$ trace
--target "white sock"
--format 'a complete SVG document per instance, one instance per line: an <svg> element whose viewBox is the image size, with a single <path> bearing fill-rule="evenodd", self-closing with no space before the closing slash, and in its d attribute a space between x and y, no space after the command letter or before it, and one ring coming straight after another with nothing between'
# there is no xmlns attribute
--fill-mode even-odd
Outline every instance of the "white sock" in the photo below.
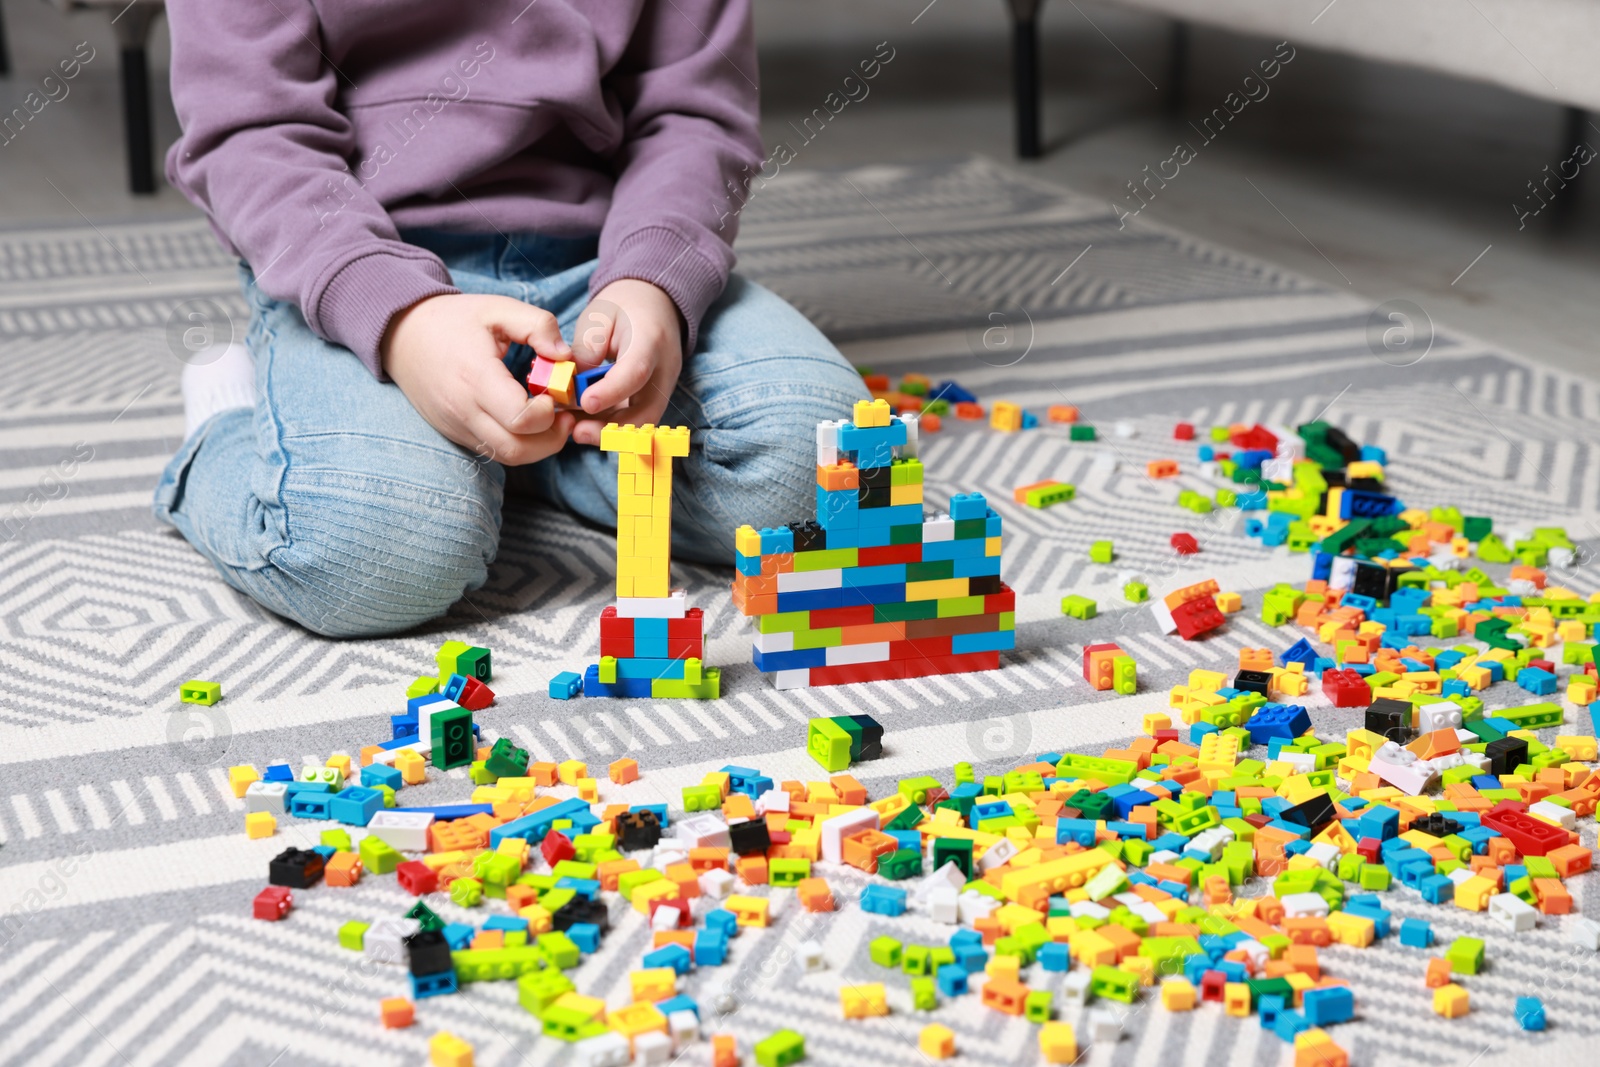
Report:
<svg viewBox="0 0 1600 1067"><path fill-rule="evenodd" d="M210 363L185 365L182 374L182 391L186 426L185 437L191 436L210 418L217 413L236 408L253 408L255 404L255 366L253 358L246 348L238 344L230 344L217 359Z"/></svg>

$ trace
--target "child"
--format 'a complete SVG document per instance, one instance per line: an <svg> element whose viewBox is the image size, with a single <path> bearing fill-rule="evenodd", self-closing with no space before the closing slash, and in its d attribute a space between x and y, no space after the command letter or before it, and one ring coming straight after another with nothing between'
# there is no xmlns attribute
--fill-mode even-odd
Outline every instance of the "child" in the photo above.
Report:
<svg viewBox="0 0 1600 1067"><path fill-rule="evenodd" d="M183 373L188 436L156 488L155 515L176 527L232 585L274 612L330 637L395 633L437 616L484 581L498 544L507 467L535 493L594 522L615 525L615 461L595 448L606 421L690 425L693 448L676 475L675 554L698 561L730 562L736 526L777 524L810 511L814 426L866 395L860 378L822 335L776 295L729 273L745 176L761 163L750 0L512 0L449 5L435 0L170 0L173 97L184 133L167 157L167 177L207 214L219 238L238 255L251 318L243 346ZM521 384L533 354L616 365L569 413Z"/></svg>

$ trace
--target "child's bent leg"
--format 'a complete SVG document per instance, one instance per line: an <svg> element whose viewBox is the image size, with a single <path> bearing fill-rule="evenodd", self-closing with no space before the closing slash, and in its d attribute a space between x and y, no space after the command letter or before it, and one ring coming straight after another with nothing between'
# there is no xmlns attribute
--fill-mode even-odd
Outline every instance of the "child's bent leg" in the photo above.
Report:
<svg viewBox="0 0 1600 1067"><path fill-rule="evenodd" d="M352 354L315 336L295 309L248 290L255 312L247 342L255 358L257 407L217 414L188 440L164 472L156 493L155 514L179 529L231 585L274 612L329 637L395 633L442 614L466 592L482 585L498 544L503 471L500 465L475 459L431 429L395 385L376 381Z"/></svg>
<svg viewBox="0 0 1600 1067"><path fill-rule="evenodd" d="M817 328L775 294L736 275L703 320L697 352L686 359L683 374L661 423L691 426L693 446L674 477L673 548L674 557L725 564L733 561L733 535L738 525L771 526L815 517L815 425L825 419L849 418L854 402L870 397L860 376ZM557 457L536 466L531 473L533 489L596 522L615 525L615 459L591 449L568 445Z"/></svg>

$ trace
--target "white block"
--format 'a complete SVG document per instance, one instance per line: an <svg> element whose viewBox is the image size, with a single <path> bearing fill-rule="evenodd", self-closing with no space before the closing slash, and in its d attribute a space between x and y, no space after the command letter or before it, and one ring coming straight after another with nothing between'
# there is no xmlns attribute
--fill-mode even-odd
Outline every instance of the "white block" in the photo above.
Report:
<svg viewBox="0 0 1600 1067"><path fill-rule="evenodd" d="M1137 429L1132 422L1125 420L1118 420L1113 425L1113 433L1120 439L1129 439L1137 437L1138 433Z"/></svg>
<svg viewBox="0 0 1600 1067"><path fill-rule="evenodd" d="M425 737L415 742L374 753L371 762L389 766L393 765L399 753L406 750L413 751L425 757L430 756L432 751L431 737Z"/></svg>
<svg viewBox="0 0 1600 1067"><path fill-rule="evenodd" d="M669 904L657 907L650 917L650 927L652 931L661 932L675 930L680 927L681 909Z"/></svg>
<svg viewBox="0 0 1600 1067"><path fill-rule="evenodd" d="M972 891L962 891L958 899L958 918L961 923L971 927L978 919L986 918L999 908L1000 902L984 894Z"/></svg>
<svg viewBox="0 0 1600 1067"><path fill-rule="evenodd" d="M1281 484L1294 484L1293 469L1294 461L1292 457L1277 456L1271 459L1265 460L1261 465L1261 471L1263 479Z"/></svg>
<svg viewBox="0 0 1600 1067"><path fill-rule="evenodd" d="M1280 751L1278 761L1286 763L1293 767L1297 773L1310 773L1316 770L1316 758L1312 753Z"/></svg>
<svg viewBox="0 0 1600 1067"><path fill-rule="evenodd" d="M1166 635L1171 635L1177 633L1177 626L1163 600L1157 597L1150 604L1150 611L1155 620L1160 632Z"/></svg>
<svg viewBox="0 0 1600 1067"><path fill-rule="evenodd" d="M1566 933L1569 942L1592 951L1600 951L1600 921L1586 916L1569 916L1567 920Z"/></svg>
<svg viewBox="0 0 1600 1067"><path fill-rule="evenodd" d="M1528 814L1539 817L1559 825L1565 830L1576 830L1576 816L1572 810L1542 799L1528 807Z"/></svg>
<svg viewBox="0 0 1600 1067"><path fill-rule="evenodd" d="M801 668L776 671L773 676L774 688L780 690L806 688L810 686L810 668Z"/></svg>
<svg viewBox="0 0 1600 1067"><path fill-rule="evenodd" d="M866 644L833 646L825 649L825 665L830 666L887 662L890 658L890 646L888 642L864 643Z"/></svg>
<svg viewBox="0 0 1600 1067"><path fill-rule="evenodd" d="M1208 862L1215 862L1220 859L1223 848L1234 840L1235 836L1233 830L1227 827L1211 827L1194 836L1185 848L1184 852L1197 851L1206 854Z"/></svg>
<svg viewBox="0 0 1600 1067"><path fill-rule="evenodd" d="M1446 876L1454 885L1459 885L1475 876L1475 872L1467 868L1457 868L1447 873Z"/></svg>
<svg viewBox="0 0 1600 1067"><path fill-rule="evenodd" d="M1271 950L1259 942L1252 939L1245 939L1234 943L1231 950L1242 950L1252 962L1252 973L1259 972L1271 957Z"/></svg>
<svg viewBox="0 0 1600 1067"><path fill-rule="evenodd" d="M1436 773L1432 767L1414 760L1409 764L1392 763L1374 758L1370 761L1368 769L1381 780L1413 796L1420 795L1426 790Z"/></svg>
<svg viewBox="0 0 1600 1067"><path fill-rule="evenodd" d="M1168 915L1154 904L1141 898L1129 906L1129 911L1142 918L1148 923L1158 923L1170 921Z"/></svg>
<svg viewBox="0 0 1600 1067"><path fill-rule="evenodd" d="M1181 855L1169 849L1162 849L1151 854L1147 863L1155 863L1166 864L1171 863L1181 858Z"/></svg>
<svg viewBox="0 0 1600 1067"><path fill-rule="evenodd" d="M1512 893L1501 893L1490 897L1488 904L1488 916L1508 931L1515 933L1534 929L1537 924L1537 910Z"/></svg>
<svg viewBox="0 0 1600 1067"><path fill-rule="evenodd" d="M1571 549L1557 546L1547 549L1547 559L1550 566L1569 570L1577 565L1577 554Z"/></svg>
<svg viewBox="0 0 1600 1067"><path fill-rule="evenodd" d="M1328 902L1317 893L1309 892L1287 894L1279 899L1286 915L1293 918L1310 917L1326 917L1329 911Z"/></svg>
<svg viewBox="0 0 1600 1067"><path fill-rule="evenodd" d="M821 856L825 862L842 863L842 842L844 838L865 830L877 830L880 825L880 813L871 807L862 807L832 817L822 822L820 828L820 840Z"/></svg>
<svg viewBox="0 0 1600 1067"><path fill-rule="evenodd" d="M1516 596L1535 596L1539 594L1539 586L1531 580L1523 578L1513 578L1508 581L1506 587L1508 594Z"/></svg>
<svg viewBox="0 0 1600 1067"><path fill-rule="evenodd" d="M954 520L946 513L941 512L923 523L923 543L954 540L955 535Z"/></svg>
<svg viewBox="0 0 1600 1067"><path fill-rule="evenodd" d="M674 822L677 838L690 842L696 847L728 847L730 843L728 828L722 820L711 814L702 812L686 816Z"/></svg>
<svg viewBox="0 0 1600 1067"><path fill-rule="evenodd" d="M979 870L986 871L1002 865L1018 854L1019 849L1016 844L1008 838L1001 838L990 845L976 860Z"/></svg>
<svg viewBox="0 0 1600 1067"><path fill-rule="evenodd" d="M905 413L898 416L901 422L905 425L907 438L906 443L897 449L901 459L920 458L919 426L920 422L920 413Z"/></svg>
<svg viewBox="0 0 1600 1067"><path fill-rule="evenodd" d="M660 618L679 619L684 618L688 607L684 589L672 590L667 597L660 598L640 597L627 598L619 597L615 602L618 618Z"/></svg>
<svg viewBox="0 0 1600 1067"><path fill-rule="evenodd" d="M824 420L817 424L816 439L816 462L818 466L830 466L839 462L837 442L837 433L840 422Z"/></svg>
<svg viewBox="0 0 1600 1067"><path fill-rule="evenodd" d="M788 792L775 788L764 791L757 799L755 807L758 813L780 812L787 813L790 809L792 798Z"/></svg>
<svg viewBox="0 0 1600 1067"><path fill-rule="evenodd" d="M940 885L949 885L959 890L965 886L967 879L953 861L947 863L922 879L911 893L911 898L919 904L925 904L929 894Z"/></svg>
<svg viewBox="0 0 1600 1067"><path fill-rule="evenodd" d="M633 1048L636 1062L647 1065L664 1064L671 1062L673 1054L673 1042L669 1036L659 1031L647 1031L633 1036Z"/></svg>
<svg viewBox="0 0 1600 1067"><path fill-rule="evenodd" d="M699 1020L693 1011L686 1009L669 1013L667 1019L670 1034L674 1042L675 1047L680 1049L686 1044L699 1038Z"/></svg>
<svg viewBox="0 0 1600 1067"><path fill-rule="evenodd" d="M931 889L925 902L929 914L933 921L953 925L959 921L959 901L961 894L954 886L940 885Z"/></svg>
<svg viewBox="0 0 1600 1067"><path fill-rule="evenodd" d="M1117 471L1118 461L1115 453L1103 449L1095 454L1091 463L1091 471L1096 473L1109 474Z"/></svg>
<svg viewBox="0 0 1600 1067"><path fill-rule="evenodd" d="M1328 584L1329 589L1349 590L1353 585L1356 572L1356 560L1352 557L1339 556L1334 558L1332 562Z"/></svg>
<svg viewBox="0 0 1600 1067"><path fill-rule="evenodd" d="M793 631L784 631L769 633L757 633L753 635L753 649L764 654L793 651L794 635Z"/></svg>
<svg viewBox="0 0 1600 1067"><path fill-rule="evenodd" d="M821 944L814 940L808 940L800 944L796 949L795 958L801 969L806 973L815 973L826 969L826 961Z"/></svg>
<svg viewBox="0 0 1600 1067"><path fill-rule="evenodd" d="M420 920L404 917L375 919L365 932L363 939L363 955L378 962L401 963L406 959L403 943L404 939L418 932L421 928Z"/></svg>
<svg viewBox="0 0 1600 1067"><path fill-rule="evenodd" d="M731 892L736 880L734 876L726 870L720 869L713 869L702 872L697 879L702 895L713 900L721 900L727 897Z"/></svg>
<svg viewBox="0 0 1600 1067"><path fill-rule="evenodd" d="M574 1046L576 1062L582 1067L627 1067L631 1060L630 1044L626 1037L615 1031L609 1031L577 1042Z"/></svg>
<svg viewBox="0 0 1600 1067"><path fill-rule="evenodd" d="M392 847L403 852L423 852L428 850L428 833L435 816L425 812L403 812L383 809L376 812L367 823L368 834L384 841Z"/></svg>
<svg viewBox="0 0 1600 1067"><path fill-rule="evenodd" d="M279 814L286 812L287 782L278 781L269 782L259 780L249 783L244 798L247 812L268 812Z"/></svg>
<svg viewBox="0 0 1600 1067"><path fill-rule="evenodd" d="M1061 984L1061 993L1066 1000L1081 1006L1087 1002L1090 988L1090 975L1088 970L1080 968L1067 973Z"/></svg>
<svg viewBox="0 0 1600 1067"><path fill-rule="evenodd" d="M842 588L842 569L836 568L812 571L779 573L777 577L777 588L779 593L833 589Z"/></svg>
<svg viewBox="0 0 1600 1067"><path fill-rule="evenodd" d="M1112 912L1107 906L1092 900L1082 900L1068 904L1069 914L1074 918L1088 918L1092 920L1106 921Z"/></svg>
<svg viewBox="0 0 1600 1067"><path fill-rule="evenodd" d="M1122 1030L1120 1021L1116 1015L1109 1011L1096 1008L1088 1012L1088 1030L1091 1042L1097 1044L1114 1044L1119 1040Z"/></svg>
<svg viewBox="0 0 1600 1067"><path fill-rule="evenodd" d="M1327 842L1312 842L1303 854L1309 857L1319 865L1330 871L1334 871L1341 855L1341 851L1338 847Z"/></svg>

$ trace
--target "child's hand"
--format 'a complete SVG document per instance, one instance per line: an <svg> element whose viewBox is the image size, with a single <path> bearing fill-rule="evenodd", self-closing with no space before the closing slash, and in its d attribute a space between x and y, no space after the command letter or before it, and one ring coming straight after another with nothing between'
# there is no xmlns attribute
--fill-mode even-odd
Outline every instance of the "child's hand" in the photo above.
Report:
<svg viewBox="0 0 1600 1067"><path fill-rule="evenodd" d="M683 367L682 322L674 300L658 286L640 280L622 279L605 286L588 305L574 328L575 359L585 368L615 358L616 366L600 381L585 391L581 409L596 418L580 418L572 432L572 439L586 445L599 445L601 428L608 422L660 423Z"/></svg>
<svg viewBox="0 0 1600 1067"><path fill-rule="evenodd" d="M550 396L529 397L525 388L506 369L501 361L511 343L526 343L539 355L558 360L570 359L573 353L561 336L557 322L549 312L505 296L450 294L425 298L392 318L380 348L383 367L428 423L453 442L504 465L527 465L557 453L571 434L575 419L571 412L557 412Z"/></svg>

